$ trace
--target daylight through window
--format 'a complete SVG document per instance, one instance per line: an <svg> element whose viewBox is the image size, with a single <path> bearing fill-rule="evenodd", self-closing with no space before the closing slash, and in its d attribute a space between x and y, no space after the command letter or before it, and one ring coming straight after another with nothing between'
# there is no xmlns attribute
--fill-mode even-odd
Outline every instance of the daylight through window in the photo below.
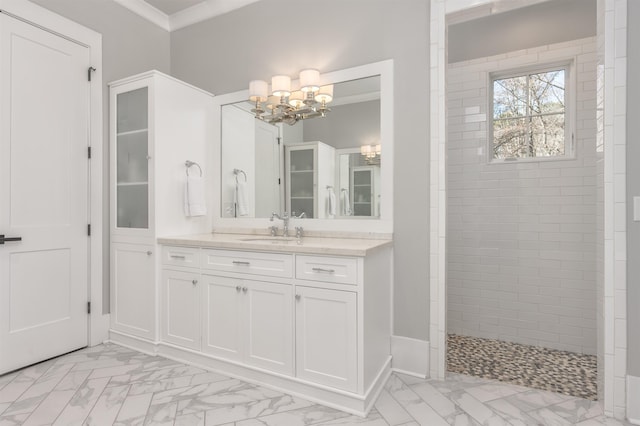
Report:
<svg viewBox="0 0 640 426"><path fill-rule="evenodd" d="M565 156L567 152L565 137L566 115L566 89L568 73L566 66L550 70L507 77L492 77L493 91L492 159L509 159Z"/></svg>

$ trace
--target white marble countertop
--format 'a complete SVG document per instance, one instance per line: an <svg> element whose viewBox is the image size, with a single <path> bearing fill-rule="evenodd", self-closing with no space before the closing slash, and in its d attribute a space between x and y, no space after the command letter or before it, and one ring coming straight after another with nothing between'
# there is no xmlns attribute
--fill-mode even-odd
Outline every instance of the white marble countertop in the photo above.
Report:
<svg viewBox="0 0 640 426"><path fill-rule="evenodd" d="M209 248L228 249L292 253L358 256L363 257L377 249L392 245L394 241L387 239L351 238L319 237L315 236L303 237L300 244L293 238L273 237L268 235L228 233L208 233L200 234L158 238L158 244Z"/></svg>

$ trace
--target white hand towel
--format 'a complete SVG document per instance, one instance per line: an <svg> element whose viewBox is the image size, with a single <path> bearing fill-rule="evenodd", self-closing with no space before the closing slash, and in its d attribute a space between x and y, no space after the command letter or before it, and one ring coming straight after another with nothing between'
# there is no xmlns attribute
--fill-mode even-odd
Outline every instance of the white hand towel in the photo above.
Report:
<svg viewBox="0 0 640 426"><path fill-rule="evenodd" d="M342 191L342 200L343 214L346 216L351 216L352 214L350 203L349 192L349 191L345 189L343 190Z"/></svg>
<svg viewBox="0 0 640 426"><path fill-rule="evenodd" d="M336 198L335 193L332 188L328 188L328 214L331 218L335 216L336 212Z"/></svg>
<svg viewBox="0 0 640 426"><path fill-rule="evenodd" d="M185 184L184 199L184 212L187 217L203 216L207 214L205 195L204 178L197 176L188 176Z"/></svg>
<svg viewBox="0 0 640 426"><path fill-rule="evenodd" d="M237 214L240 216L248 216L248 205L246 193L247 191L246 185L247 185L245 181L238 181L236 188L236 202Z"/></svg>

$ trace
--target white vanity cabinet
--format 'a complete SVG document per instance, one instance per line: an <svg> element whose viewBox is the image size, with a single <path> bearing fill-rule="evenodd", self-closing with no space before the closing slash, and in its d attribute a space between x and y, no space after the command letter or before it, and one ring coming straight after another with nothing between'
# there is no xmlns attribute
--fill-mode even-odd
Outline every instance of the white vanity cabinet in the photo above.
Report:
<svg viewBox="0 0 640 426"><path fill-rule="evenodd" d="M222 250L202 249L202 278L204 287L203 326L204 333L203 352L284 374L293 375L293 332L292 283L279 282L274 278L290 278L293 274L293 255Z"/></svg>
<svg viewBox="0 0 640 426"><path fill-rule="evenodd" d="M199 175L201 171L207 177L210 141L212 133L213 95L157 71L151 71L110 83L110 147L111 177L110 188L111 222L110 226L111 242L111 336L118 334L124 338L143 337L150 343L159 341L159 329L157 321L159 301L159 282L163 280L157 268L160 264L156 239L158 236L206 232L211 229L211 220L209 216L187 217L184 212L184 187L187 174L186 160L197 162L200 167L192 166L188 173Z"/></svg>
<svg viewBox="0 0 640 426"><path fill-rule="evenodd" d="M201 350L201 316L202 284L198 267L200 251L196 248L163 246L160 253L162 266L160 288L160 332L161 340L183 347L196 350Z"/></svg>
<svg viewBox="0 0 640 426"><path fill-rule="evenodd" d="M292 288L290 284L275 283L203 274L202 279L204 287L203 352L223 358L242 362L249 365L288 375L293 375L293 335Z"/></svg>
<svg viewBox="0 0 640 426"><path fill-rule="evenodd" d="M159 258L162 264L160 292L160 340L155 346L156 352L174 359L201 365L227 374L281 389L357 413L367 412L391 372L390 340L391 332L391 248L389 244L363 242L376 250L354 251L360 255L336 254L320 254L329 251L309 237L301 243L274 241L237 236L227 238L239 244L230 244L225 240L219 245L206 246L193 239L159 238L162 248ZM204 241L219 238L205 234ZM235 248L247 245L256 249Z"/></svg>
<svg viewBox="0 0 640 426"><path fill-rule="evenodd" d="M356 391L358 382L357 292L300 286L296 286L296 377L329 386L350 391Z"/></svg>
<svg viewBox="0 0 640 426"><path fill-rule="evenodd" d="M201 334L200 320L201 294L200 276L198 273L181 271L164 267L161 276L161 340L194 350L200 350Z"/></svg>
<svg viewBox="0 0 640 426"><path fill-rule="evenodd" d="M112 286L112 296L111 327L128 334L153 340L155 339L155 303L155 283L153 279L156 267L155 260L154 245L119 243L114 241L111 245L111 266L110 271Z"/></svg>

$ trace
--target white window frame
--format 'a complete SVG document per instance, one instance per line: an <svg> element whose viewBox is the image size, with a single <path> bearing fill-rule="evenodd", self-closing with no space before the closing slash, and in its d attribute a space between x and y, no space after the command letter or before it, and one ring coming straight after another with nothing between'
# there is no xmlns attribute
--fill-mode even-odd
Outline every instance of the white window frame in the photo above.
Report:
<svg viewBox="0 0 640 426"><path fill-rule="evenodd" d="M515 69L496 71L488 73L487 91L488 95L487 124L487 159L489 164L507 164L521 162L538 162L572 160L576 160L575 120L576 114L576 94L575 57L561 61L532 66L522 67ZM497 80L553 71L563 69L565 73L565 125L564 154L560 155L541 157L526 157L494 158L493 137L494 120L493 116L494 100L494 81Z"/></svg>

